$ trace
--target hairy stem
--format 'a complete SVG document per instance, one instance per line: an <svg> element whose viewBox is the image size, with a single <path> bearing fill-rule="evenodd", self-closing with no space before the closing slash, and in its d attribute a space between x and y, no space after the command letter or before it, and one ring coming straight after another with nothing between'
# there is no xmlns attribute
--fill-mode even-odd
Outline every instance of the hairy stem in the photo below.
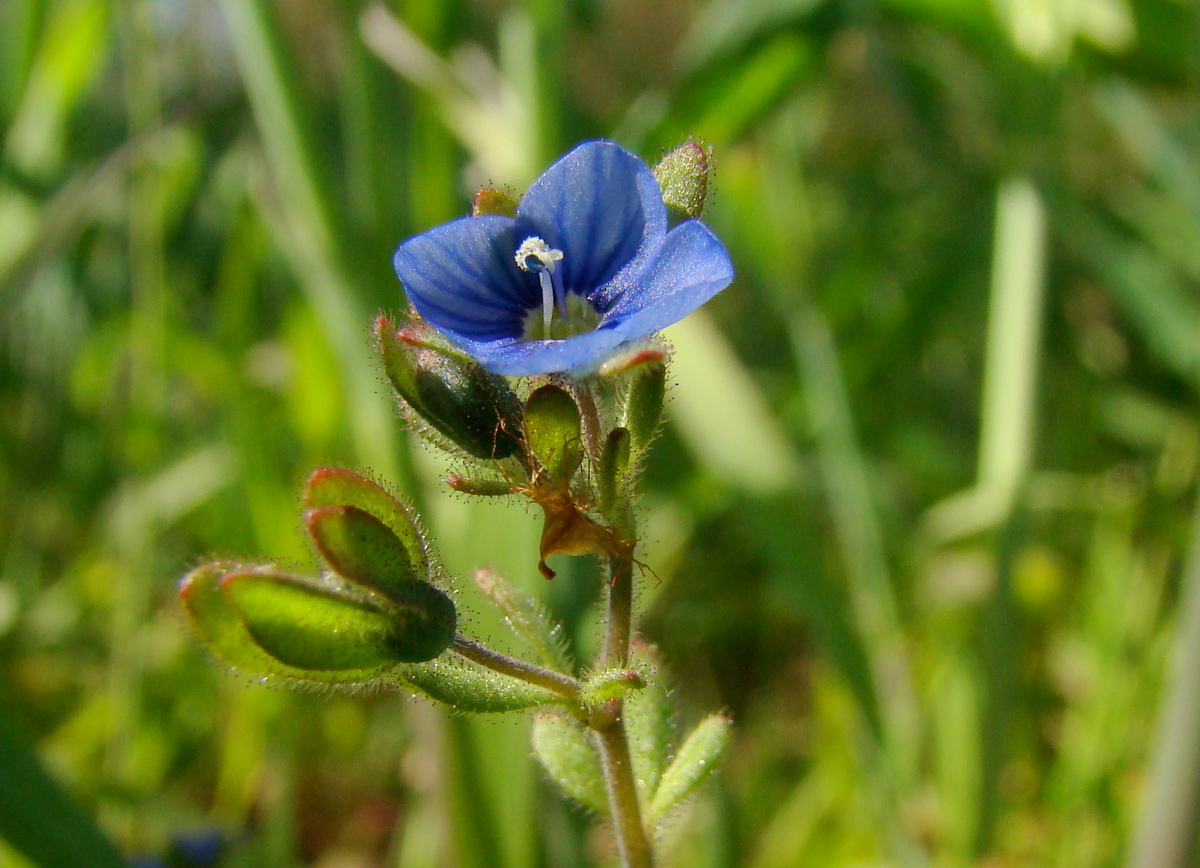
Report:
<svg viewBox="0 0 1200 868"><path fill-rule="evenodd" d="M623 700L611 700L595 715L592 724L605 778L614 831L624 868L653 868L653 855L642 818L623 719ZM607 602L607 628L603 659L604 668L624 667L628 663L633 617L633 561L631 557L610 557Z"/></svg>
<svg viewBox="0 0 1200 868"><path fill-rule="evenodd" d="M574 701L579 700L581 685L576 679L558 672L497 652L459 634L455 638L451 647L453 651L470 660L495 671L545 688Z"/></svg>
<svg viewBox="0 0 1200 868"><path fill-rule="evenodd" d="M649 841L645 833L624 724L620 714L621 700L612 700L615 713L602 728L595 729L595 742L598 748L604 773L614 831L622 864L626 868L653 868L653 856Z"/></svg>
<svg viewBox="0 0 1200 868"><path fill-rule="evenodd" d="M633 611L633 558L629 557L609 557L610 579L608 585L606 633L603 664L606 669L627 666L632 629Z"/></svg>

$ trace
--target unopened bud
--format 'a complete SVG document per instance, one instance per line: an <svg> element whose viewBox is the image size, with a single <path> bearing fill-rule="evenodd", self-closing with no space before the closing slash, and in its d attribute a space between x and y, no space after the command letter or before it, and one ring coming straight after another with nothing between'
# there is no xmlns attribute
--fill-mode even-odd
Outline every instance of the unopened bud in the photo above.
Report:
<svg viewBox="0 0 1200 868"><path fill-rule="evenodd" d="M645 449L654 438L661 420L666 386L666 366L661 363L651 363L639 367L634 374L627 399L624 416L624 427L629 429L633 449L639 454Z"/></svg>
<svg viewBox="0 0 1200 868"><path fill-rule="evenodd" d="M557 487L565 487L582 461L581 426L580 412L575 400L567 391L555 385L546 385L534 391L525 403L524 412L525 439L529 449L551 482Z"/></svg>
<svg viewBox="0 0 1200 868"><path fill-rule="evenodd" d="M483 188L478 191L473 201L472 210L472 216L496 215L510 217L515 217L518 202L514 197L505 191L487 188Z"/></svg>
<svg viewBox="0 0 1200 868"><path fill-rule="evenodd" d="M453 490L458 492L476 496L491 497L507 496L513 494L513 484L502 479L480 479L468 477L458 474L451 474L443 477L443 481Z"/></svg>
<svg viewBox="0 0 1200 868"><path fill-rule="evenodd" d="M673 222L699 217L703 212L708 191L708 184L711 167L711 149L693 141L689 141L665 155L652 171L661 188L664 202Z"/></svg>
<svg viewBox="0 0 1200 868"><path fill-rule="evenodd" d="M387 318L381 315L375 322L375 335L387 375L395 390L407 405L437 431L473 457L483 459L503 459L518 453L520 408L518 400L503 378L488 371L472 360L458 353L441 349L432 329L422 322L397 332Z"/></svg>

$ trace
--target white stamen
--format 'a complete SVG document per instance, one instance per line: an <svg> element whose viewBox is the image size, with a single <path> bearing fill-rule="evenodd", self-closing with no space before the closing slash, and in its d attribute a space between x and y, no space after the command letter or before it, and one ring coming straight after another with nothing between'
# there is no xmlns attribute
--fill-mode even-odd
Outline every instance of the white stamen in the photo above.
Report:
<svg viewBox="0 0 1200 868"><path fill-rule="evenodd" d="M561 261L564 255L562 251L551 247L540 237L532 236L525 239L517 250L514 258L518 266L525 272L537 272L542 293L542 311L545 334L549 336L556 300L561 315L566 316L566 301L561 279L554 279L557 263Z"/></svg>
<svg viewBox="0 0 1200 868"><path fill-rule="evenodd" d="M551 276L549 270L541 270L538 275L542 293L543 323L546 336L550 334L551 325L554 306L554 293Z"/></svg>

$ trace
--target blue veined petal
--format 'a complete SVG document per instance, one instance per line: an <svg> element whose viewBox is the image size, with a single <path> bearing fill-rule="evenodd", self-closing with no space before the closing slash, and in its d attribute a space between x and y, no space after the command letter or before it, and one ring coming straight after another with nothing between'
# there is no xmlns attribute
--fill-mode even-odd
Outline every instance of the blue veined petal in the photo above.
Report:
<svg viewBox="0 0 1200 868"><path fill-rule="evenodd" d="M526 312L541 303L536 280L518 269L513 257L516 247L513 241L514 220L499 215L463 218L433 229L402 244L395 254L394 264L412 305L425 320L451 337L492 340L520 336Z"/></svg>
<svg viewBox="0 0 1200 868"><path fill-rule="evenodd" d="M613 143L597 141L579 145L544 172L521 199L517 213L517 243L529 236L542 237L550 246L563 251L562 276L567 291L588 295L593 289L612 280L622 269L634 271L661 241L666 229L666 212L659 187L648 167L635 155Z"/></svg>
<svg viewBox="0 0 1200 868"><path fill-rule="evenodd" d="M604 313L600 329L610 328L625 340L633 340L650 335L678 321L702 305L732 281L734 272L727 250L707 226L692 219L674 227L667 235L655 256L640 272L638 282L624 287Z"/></svg>
<svg viewBox="0 0 1200 868"><path fill-rule="evenodd" d="M510 376L526 376L552 372L585 370L595 367L613 350L627 340L615 328L601 328L563 340L522 341L517 339L493 341L467 339L458 341L461 347L487 369L495 373Z"/></svg>
<svg viewBox="0 0 1200 868"><path fill-rule="evenodd" d="M582 372L596 367L621 344L647 337L686 316L730 283L734 273L726 248L702 222L688 221L672 229L658 248L654 257L638 274L639 281L627 287L606 313L598 329L563 340L543 341L505 340L501 341L467 340L460 342L466 351L492 372L512 376L521 376L560 371Z"/></svg>

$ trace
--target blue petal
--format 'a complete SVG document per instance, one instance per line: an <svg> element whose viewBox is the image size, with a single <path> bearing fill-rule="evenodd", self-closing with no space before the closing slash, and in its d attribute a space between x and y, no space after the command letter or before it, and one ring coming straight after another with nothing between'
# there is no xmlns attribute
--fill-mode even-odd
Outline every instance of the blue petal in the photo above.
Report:
<svg viewBox="0 0 1200 868"><path fill-rule="evenodd" d="M527 341L511 338L498 341L459 339L464 349L492 372L510 376L522 376L561 371L584 371L596 367L621 344L646 337L679 320L697 308L730 283L734 272L726 249L706 225L697 221L688 221L670 230L656 255L640 272L638 284L628 286L604 316L599 329L564 340Z"/></svg>
<svg viewBox="0 0 1200 868"><path fill-rule="evenodd" d="M613 328L602 328L563 340L522 341L515 339L496 341L461 340L460 344L465 351L492 372L509 376L526 376L545 373L592 369L626 339Z"/></svg>
<svg viewBox="0 0 1200 868"><path fill-rule="evenodd" d="M517 243L530 236L540 236L551 246L565 253L560 267L566 290L588 296L595 288L611 281L623 270L637 270L659 244L666 230L666 213L658 183L642 159L611 142L585 142L560 159L538 178L521 200L517 212Z"/></svg>
<svg viewBox="0 0 1200 868"><path fill-rule="evenodd" d="M521 335L527 310L540 305L540 294L535 279L518 268L513 258L516 246L513 241L514 220L499 215L463 218L433 229L402 244L395 254L394 264L412 305L425 320L455 340L468 339L497 340Z"/></svg>
<svg viewBox="0 0 1200 868"><path fill-rule="evenodd" d="M600 329L610 328L626 340L633 340L650 335L676 322L706 302L730 283L735 273L726 248L705 224L692 220L674 227L667 235L653 260L641 271L638 283L625 287L604 314Z"/></svg>

